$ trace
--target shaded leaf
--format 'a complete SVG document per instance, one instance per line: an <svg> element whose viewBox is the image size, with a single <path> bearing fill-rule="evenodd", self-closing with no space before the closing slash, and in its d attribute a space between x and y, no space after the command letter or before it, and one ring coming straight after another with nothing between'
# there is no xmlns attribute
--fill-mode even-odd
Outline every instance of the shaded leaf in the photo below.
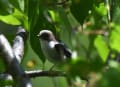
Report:
<svg viewBox="0 0 120 87"><path fill-rule="evenodd" d="M9 0L12 5L16 8L23 12L24 12L24 0Z"/></svg>
<svg viewBox="0 0 120 87"><path fill-rule="evenodd" d="M2 58L0 58L0 66L1 64L0 68L0 72L5 72L5 64Z"/></svg>
<svg viewBox="0 0 120 87"><path fill-rule="evenodd" d="M71 26L66 14L63 9L58 9L59 17L60 22L59 20L60 35L60 39L66 43L70 48L71 46L71 40L72 30L72 26ZM68 33L68 31L69 31L69 32Z"/></svg>
<svg viewBox="0 0 120 87"><path fill-rule="evenodd" d="M13 12L13 7L9 1L10 0L0 0L0 15L7 15Z"/></svg>
<svg viewBox="0 0 120 87"><path fill-rule="evenodd" d="M99 75L100 77L98 81L96 81L95 85L92 87L114 87L112 86L117 87L120 85L120 74L119 70L118 70L114 68L111 68L109 69L105 72L101 73L101 75Z"/></svg>
<svg viewBox="0 0 120 87"><path fill-rule="evenodd" d="M88 16L89 13L89 9L90 11L93 7L93 1L95 0L86 1L88 0L72 0L71 11L75 18L82 24L87 16ZM83 11L83 9L84 9L84 10Z"/></svg>
<svg viewBox="0 0 120 87"><path fill-rule="evenodd" d="M38 36L37 38L37 34L41 31L39 30L47 29L53 31L54 32L56 31L52 29L54 29L54 25L53 25L47 20L45 14L44 16L44 12L46 12L47 11L48 13L48 9L46 8L44 8L43 3L43 1L30 1L31 5L30 3L30 7L33 6L35 7L31 9L33 10L29 9L30 14L29 12L29 18L30 32L30 42L31 46L34 51L39 57L43 63L45 63L45 59L46 60L41 50L40 42Z"/></svg>
<svg viewBox="0 0 120 87"><path fill-rule="evenodd" d="M111 0L111 11L112 21L117 24L120 24L120 20L117 19L120 19L120 0Z"/></svg>

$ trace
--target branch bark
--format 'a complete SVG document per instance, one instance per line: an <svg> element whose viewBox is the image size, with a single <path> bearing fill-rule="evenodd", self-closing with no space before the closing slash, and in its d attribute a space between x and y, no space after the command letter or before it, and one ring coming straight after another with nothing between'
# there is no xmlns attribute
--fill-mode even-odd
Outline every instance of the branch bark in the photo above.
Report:
<svg viewBox="0 0 120 87"><path fill-rule="evenodd" d="M64 72L58 71L47 71L37 70L35 71L25 71L25 75L26 74L31 78L41 76L42 78L42 76L55 77L61 76L66 77L68 75Z"/></svg>
<svg viewBox="0 0 120 87"><path fill-rule="evenodd" d="M24 46L27 39L27 35L24 29L25 28L19 27L18 28L18 32L17 30L16 36L14 40L13 47L13 51L16 57L19 62L20 63L23 57L24 53Z"/></svg>
<svg viewBox="0 0 120 87"><path fill-rule="evenodd" d="M5 36L2 34L0 34L0 53L2 54L4 62L5 62L7 70L8 73L11 74L16 84L17 85L19 85L16 87L32 87L32 85L28 76L29 75L25 75L25 73L23 69L20 65L20 61L17 60L20 60L23 55L23 51L24 47L23 44L24 46L23 42L24 42L22 38L24 37L19 36L22 34L17 34L16 39L17 39L14 43L13 49L14 48L15 48L13 52L13 50ZM18 31L18 33L23 32L22 28L21 30ZM21 48L19 48L18 45L16 47L16 43L17 45L18 43L20 47L23 47ZM23 76L24 74L24 78Z"/></svg>

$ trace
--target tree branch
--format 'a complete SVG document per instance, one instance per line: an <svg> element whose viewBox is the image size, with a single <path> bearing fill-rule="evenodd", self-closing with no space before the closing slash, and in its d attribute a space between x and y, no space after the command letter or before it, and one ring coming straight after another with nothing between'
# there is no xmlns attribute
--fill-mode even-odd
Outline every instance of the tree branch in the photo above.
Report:
<svg viewBox="0 0 120 87"><path fill-rule="evenodd" d="M25 75L26 73L30 78L39 77L47 76L48 77L65 77L69 86L70 87L72 87L72 82L70 78L67 74L66 72L58 71L47 71L38 70L34 71L25 71Z"/></svg>
<svg viewBox="0 0 120 87"><path fill-rule="evenodd" d="M0 34L0 53L2 54L3 58L4 62L5 61L7 69L7 72L12 75L13 78L17 86L18 84L18 87L32 87L32 85L30 81L30 80L27 75L24 74L24 70L22 68L19 63L19 61L18 61L16 56L18 55L16 54L20 55L19 58L24 54L19 52L23 52L21 51L14 50L14 51L13 51L8 41L5 37L4 35ZM19 53L15 53L15 51L18 52ZM22 42L21 40L20 43ZM22 76L25 75L24 77Z"/></svg>
<svg viewBox="0 0 120 87"><path fill-rule="evenodd" d="M20 63L23 57L24 53L24 45L26 41L27 37L27 35L25 31L22 27L18 27L18 32L17 30L16 36L14 40L13 49L13 51L16 57L19 62Z"/></svg>
<svg viewBox="0 0 120 87"><path fill-rule="evenodd" d="M58 71L47 71L38 70L34 71L25 71L25 75L26 74L31 78L41 76L56 77L61 76L66 77L68 75L64 72Z"/></svg>

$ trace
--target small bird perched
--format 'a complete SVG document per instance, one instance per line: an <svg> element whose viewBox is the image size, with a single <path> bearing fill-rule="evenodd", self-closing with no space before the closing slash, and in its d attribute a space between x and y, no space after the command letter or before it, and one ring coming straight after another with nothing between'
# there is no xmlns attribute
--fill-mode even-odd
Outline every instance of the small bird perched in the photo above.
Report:
<svg viewBox="0 0 120 87"><path fill-rule="evenodd" d="M45 57L51 62L55 64L62 63L63 63L67 60L65 59L71 58L71 53L70 49L69 49L62 43L56 40L54 35L53 34L50 30L41 30L37 36L38 36L40 41L41 47L42 50Z"/></svg>

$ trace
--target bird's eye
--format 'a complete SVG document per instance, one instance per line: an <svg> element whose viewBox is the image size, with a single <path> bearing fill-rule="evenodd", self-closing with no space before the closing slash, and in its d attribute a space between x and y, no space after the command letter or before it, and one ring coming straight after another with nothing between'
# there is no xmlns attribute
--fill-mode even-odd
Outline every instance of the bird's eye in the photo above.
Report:
<svg viewBox="0 0 120 87"><path fill-rule="evenodd" d="M42 34L40 37L42 38L40 39L48 40L49 38L49 34L47 33Z"/></svg>

